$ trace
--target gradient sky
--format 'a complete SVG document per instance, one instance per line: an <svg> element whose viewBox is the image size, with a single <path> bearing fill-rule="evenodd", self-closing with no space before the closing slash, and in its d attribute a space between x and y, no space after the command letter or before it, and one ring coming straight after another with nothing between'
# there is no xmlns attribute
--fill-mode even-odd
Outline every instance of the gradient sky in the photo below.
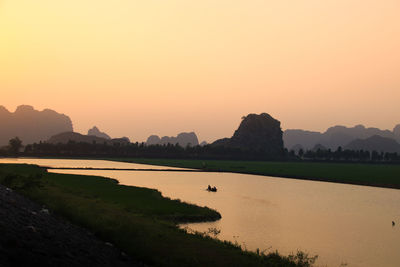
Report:
<svg viewBox="0 0 400 267"><path fill-rule="evenodd" d="M281 121L283 129L296 128L319 130L338 124L349 126L357 124L392 129L400 120L400 0L394 0L281 0L277 1L211 0L194 1L182 0L113 0L0 0L0 103L13 112L19 104L31 104L37 109L49 108L71 116L76 131L85 132L94 125L114 137L127 136L135 141L144 141L150 134L173 135L183 131L195 131L201 140L213 141L218 138L231 136L244 114L266 112Z"/></svg>

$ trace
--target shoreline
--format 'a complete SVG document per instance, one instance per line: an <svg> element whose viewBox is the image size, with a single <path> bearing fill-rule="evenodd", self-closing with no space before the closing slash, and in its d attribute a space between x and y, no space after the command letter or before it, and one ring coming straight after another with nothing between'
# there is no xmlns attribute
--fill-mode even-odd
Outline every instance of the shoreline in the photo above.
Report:
<svg viewBox="0 0 400 267"><path fill-rule="evenodd" d="M196 169L199 172L205 172L230 173L252 175L264 176L276 178L294 179L299 180L323 182L345 184L361 186L375 187L379 188L396 189L396 190L400 189L400 165L379 165L375 164L369 165L370 164L348 163L322 163L324 164L339 165L343 164L347 166L366 166L367 168L370 166L386 166L384 167L393 166L398 167L398 183L383 183L371 181L355 181L347 180L339 178L325 177L314 177L305 175L301 175L278 173L271 173L259 171L251 171L237 170L227 169L223 167L219 168L211 168L203 169L200 167L197 168L193 166L182 166L179 164L169 163L171 164L157 164L153 161L162 160L168 163L168 160L162 159L141 159L137 160L133 159L114 159L110 158L105 160L120 162L134 163L141 164L163 166L169 167L188 168ZM294 164L321 164L317 163L297 162ZM288 165L293 163L290 162L280 162L277 164L284 164ZM244 161L228 161L234 163L238 163L243 164L243 162ZM187 161L208 162L201 160L187 160ZM252 161L249 161L244 163L244 164L248 163L251 164L256 163ZM215 163L218 160L209 160ZM178 161L184 162L185 160L175 160ZM267 164L268 162L264 162ZM380 178L376 178L377 180Z"/></svg>
<svg viewBox="0 0 400 267"><path fill-rule="evenodd" d="M29 159L49 159L102 160L127 163L132 163L157 166L174 167L178 169L124 168L102 168L80 167L45 167L49 169L85 170L133 171L178 172L200 172L229 173L253 175L266 176L270 177L312 181L344 184L392 189L400 190L400 165L387 164L345 163L298 162L268 162L246 161L196 160L162 159L124 158L64 158L40 157L38 158L26 158ZM314 169L318 169L320 164L324 168L330 167L330 171L319 174L313 173ZM360 169L359 173L350 177L341 177L346 171L353 172L356 168ZM375 168L381 168L382 173L376 172L376 177L368 177L364 179L364 177L370 175L370 170ZM299 171L307 174L299 174L294 170L288 171L293 173L288 174L285 168L293 168L293 166L301 167ZM274 170L265 170L264 165L282 165ZM211 167L207 166L205 168L201 166L203 162L210 163ZM386 169L392 169L391 173L382 174ZM385 176L391 176L387 180ZM339 169L348 169L342 171ZM333 176L330 172L335 173Z"/></svg>
<svg viewBox="0 0 400 267"><path fill-rule="evenodd" d="M45 205L47 210L74 224L87 229L101 239L124 251L131 258L140 263L159 266L299 266L311 266L317 257L311 257L306 253L300 252L294 255L282 256L277 251L266 254L247 251L241 247L228 241L218 240L202 233L190 234L178 227L178 223L211 221L218 220L221 215L216 211L206 207L201 207L164 197L155 189L121 185L114 179L97 176L64 174L52 173L36 165L20 164L0 164L0 182L8 187L41 205Z"/></svg>
<svg viewBox="0 0 400 267"><path fill-rule="evenodd" d="M135 266L145 266L145 265L132 259L122 251L117 248L111 243L100 239L94 234L86 229L75 225L60 217L55 215L45 207L23 196L11 189L0 184L0 216L2 219L0 227L2 234L0 237L0 246L3 248L0 252L0 262L6 266L28 266L32 265L45 266L118 266L122 267Z"/></svg>
<svg viewBox="0 0 400 267"><path fill-rule="evenodd" d="M361 183L342 182L323 178L317 179L319 178L311 178L299 176L281 176L269 174L256 173L252 172L219 171L215 170L207 170L197 169L193 170L165 169L134 169L112 168L96 168L86 167L88 168L80 167L48 167L42 166L49 170L94 170L117 171L134 171L157 172L186 172L209 173L225 173L240 174L262 176L274 178L279 178L300 180L309 181L333 183L339 184L350 185L364 186L381 188L390 189L396 189L396 190L400 189L400 185L393 185L383 184L383 185L376 183L377 184L371 183ZM164 166L163 164L158 166ZM174 167L173 165L169 167Z"/></svg>

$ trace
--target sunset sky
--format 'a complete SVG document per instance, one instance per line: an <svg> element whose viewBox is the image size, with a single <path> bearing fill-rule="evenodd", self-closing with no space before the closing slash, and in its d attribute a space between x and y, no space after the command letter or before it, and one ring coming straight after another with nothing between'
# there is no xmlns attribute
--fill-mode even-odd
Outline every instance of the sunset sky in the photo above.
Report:
<svg viewBox="0 0 400 267"><path fill-rule="evenodd" d="M239 124L241 117L249 113L267 112L282 122L282 129L301 128L311 130L322 130L337 124L352 126L359 124L387 129L392 129L400 120L400 0L306 0L302 1L284 0L275 1L213 0L190 1L186 0L113 0L0 0L0 103L12 112L19 104L29 104L38 109L50 108L70 116L76 131L83 133L95 125L113 137L127 136L134 141L144 141L150 134L173 135L185 131L195 131L201 141L231 136Z"/></svg>

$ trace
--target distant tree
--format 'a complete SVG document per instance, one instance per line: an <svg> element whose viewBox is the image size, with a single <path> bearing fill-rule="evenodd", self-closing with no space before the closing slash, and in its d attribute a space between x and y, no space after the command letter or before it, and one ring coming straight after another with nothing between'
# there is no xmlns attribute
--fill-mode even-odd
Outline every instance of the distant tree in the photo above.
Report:
<svg viewBox="0 0 400 267"><path fill-rule="evenodd" d="M302 148L298 151L298 155L301 159L302 158L304 154L304 150Z"/></svg>
<svg viewBox="0 0 400 267"><path fill-rule="evenodd" d="M379 153L377 151L373 150L371 154L371 160L374 161L378 161L380 157L379 158Z"/></svg>
<svg viewBox="0 0 400 267"><path fill-rule="evenodd" d="M31 153L33 150L33 145L26 145L24 151L26 153Z"/></svg>
<svg viewBox="0 0 400 267"><path fill-rule="evenodd" d="M22 141L18 138L20 137L16 137L14 138L9 141L10 151L11 152L14 154L18 154L18 153L22 146Z"/></svg>
<svg viewBox="0 0 400 267"><path fill-rule="evenodd" d="M295 152L292 148L288 153L288 156L291 158L295 158L296 157Z"/></svg>

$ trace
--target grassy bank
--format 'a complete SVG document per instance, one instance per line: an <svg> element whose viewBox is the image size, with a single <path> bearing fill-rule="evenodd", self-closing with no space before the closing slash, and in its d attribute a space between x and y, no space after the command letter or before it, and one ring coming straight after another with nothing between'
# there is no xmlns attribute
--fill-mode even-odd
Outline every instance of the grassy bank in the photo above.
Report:
<svg viewBox="0 0 400 267"><path fill-rule="evenodd" d="M0 182L5 185L50 208L54 213L89 229L101 238L116 245L133 257L149 265L162 266L309 266L312 261L303 254L294 256L284 257L276 253L261 255L241 250L241 248L228 242L222 242L211 238L203 234L190 235L177 228L176 222L211 220L218 219L220 215L215 211L208 208L188 204L162 197L158 190L119 185L115 180L101 177L59 174L49 173L44 169L31 165L0 164Z"/></svg>
<svg viewBox="0 0 400 267"><path fill-rule="evenodd" d="M122 158L120 159L111 159L120 161L167 166L176 167L200 169L207 171L216 171L240 173L292 178L333 182L342 183L383 187L400 189L400 165L376 164L335 163L303 162L268 162L246 161L230 161L208 160L185 160L163 159L140 159L134 158L130 159Z"/></svg>

